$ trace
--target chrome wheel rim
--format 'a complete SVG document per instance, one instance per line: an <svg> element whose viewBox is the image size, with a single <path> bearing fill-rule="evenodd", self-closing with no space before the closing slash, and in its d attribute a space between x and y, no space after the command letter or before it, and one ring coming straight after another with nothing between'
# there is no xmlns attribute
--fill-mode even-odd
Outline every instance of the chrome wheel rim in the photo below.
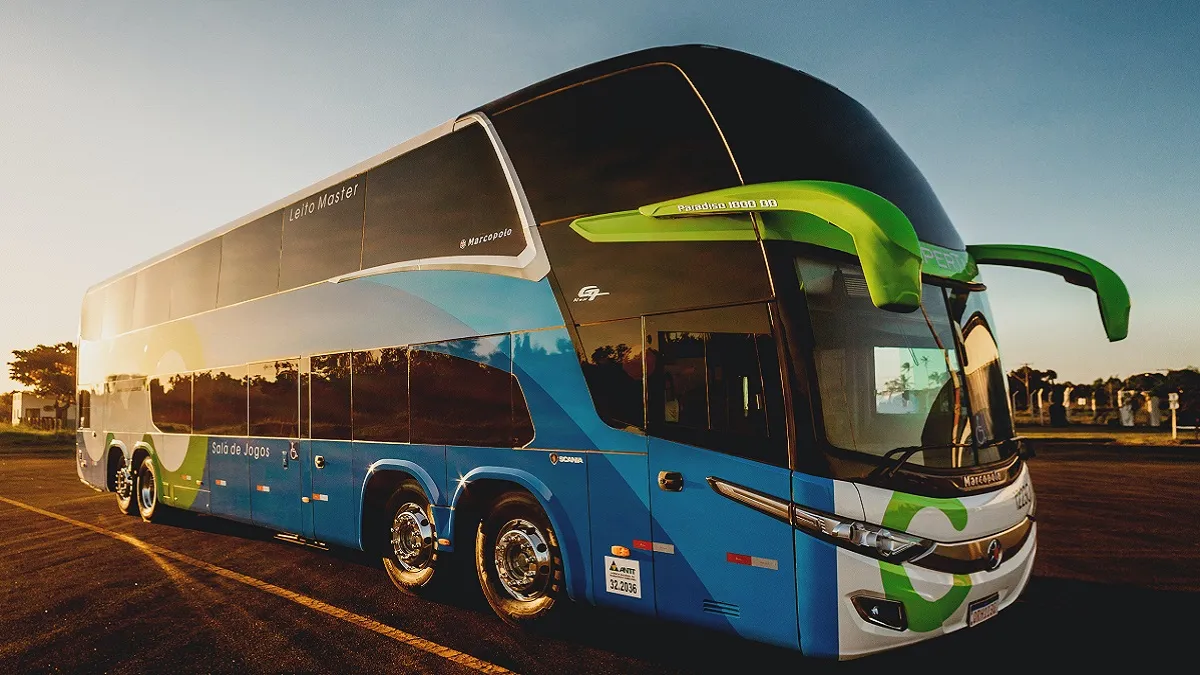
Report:
<svg viewBox="0 0 1200 675"><path fill-rule="evenodd" d="M115 475L114 484L114 490L120 500L126 502L132 498L133 486L132 473L128 461L122 458L121 464Z"/></svg>
<svg viewBox="0 0 1200 675"><path fill-rule="evenodd" d="M155 482L153 474L149 469L144 466L139 468L138 475L138 488L140 503L144 511L150 511L154 506L156 501Z"/></svg>
<svg viewBox="0 0 1200 675"><path fill-rule="evenodd" d="M409 572L416 572L427 568L433 556L434 528L421 506L412 502L402 505L395 514L391 528L391 541L394 557L401 568Z"/></svg>
<svg viewBox="0 0 1200 675"><path fill-rule="evenodd" d="M494 559L500 583L515 598L526 601L535 599L544 595L549 585L551 566L550 552L546 536L532 523L523 519L515 519L506 523L499 531L495 544Z"/></svg>

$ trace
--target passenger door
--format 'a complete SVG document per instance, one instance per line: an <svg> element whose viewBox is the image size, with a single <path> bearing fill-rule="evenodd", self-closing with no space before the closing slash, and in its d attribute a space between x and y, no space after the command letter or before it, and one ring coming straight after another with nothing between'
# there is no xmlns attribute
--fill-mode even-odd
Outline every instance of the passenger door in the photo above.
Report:
<svg viewBox="0 0 1200 675"><path fill-rule="evenodd" d="M312 356L309 360L307 387L309 402L309 435L301 444L300 456L308 471L306 536L319 541L353 547L358 546L359 492L353 484L353 459L351 397L351 353L343 353Z"/></svg>
<svg viewBox="0 0 1200 675"><path fill-rule="evenodd" d="M645 317L651 511L653 519L654 582L659 615L785 646L798 646L793 531L788 522L716 491L718 484L764 496L786 509L791 495L780 369L768 306L758 304Z"/></svg>
<svg viewBox="0 0 1200 675"><path fill-rule="evenodd" d="M302 484L302 465L299 452L299 362L295 360L278 360L249 365L249 437L246 449L250 478L250 496L253 522L257 525L292 534L303 534L302 506L301 497L306 491Z"/></svg>

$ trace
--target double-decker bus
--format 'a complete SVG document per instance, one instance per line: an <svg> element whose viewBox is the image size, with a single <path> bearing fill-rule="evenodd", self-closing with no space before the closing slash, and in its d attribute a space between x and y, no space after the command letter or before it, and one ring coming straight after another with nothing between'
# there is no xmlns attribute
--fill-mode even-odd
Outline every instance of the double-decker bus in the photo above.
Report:
<svg viewBox="0 0 1200 675"><path fill-rule="evenodd" d="M472 559L482 591L499 616L515 626L542 623L569 599L695 624L823 657L852 658L981 623L1016 600L1028 581L1036 546L1035 501L1023 446L1014 433L1006 382L979 264L1043 269L1095 290L1109 339L1125 337L1130 299L1118 276L1091 258L1045 247L964 244L920 172L868 111L837 88L791 68L733 50L682 45L635 52L567 72L470 111L382 154L92 287L84 297L79 355L78 474L88 485L115 493L120 510L151 520L171 508L243 521L307 540L377 552L393 583L409 593L456 582L447 556Z"/></svg>

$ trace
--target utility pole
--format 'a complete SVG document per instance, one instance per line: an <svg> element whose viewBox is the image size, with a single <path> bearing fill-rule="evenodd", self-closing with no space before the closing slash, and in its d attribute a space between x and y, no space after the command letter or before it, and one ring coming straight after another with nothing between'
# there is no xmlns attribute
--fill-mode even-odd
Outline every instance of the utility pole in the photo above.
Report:
<svg viewBox="0 0 1200 675"><path fill-rule="evenodd" d="M1026 410L1029 411L1031 409L1032 399L1029 387L1029 377L1031 366L1028 362L1021 364L1020 372L1023 374L1023 381L1026 397Z"/></svg>

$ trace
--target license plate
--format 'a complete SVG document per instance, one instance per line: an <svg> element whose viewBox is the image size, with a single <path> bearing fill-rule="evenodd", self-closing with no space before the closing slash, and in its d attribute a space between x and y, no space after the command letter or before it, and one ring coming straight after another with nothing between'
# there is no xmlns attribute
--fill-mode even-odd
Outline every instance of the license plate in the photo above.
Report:
<svg viewBox="0 0 1200 675"><path fill-rule="evenodd" d="M999 597L998 593L993 593L992 595L970 603L968 607L968 626L975 626L995 616L999 610Z"/></svg>

